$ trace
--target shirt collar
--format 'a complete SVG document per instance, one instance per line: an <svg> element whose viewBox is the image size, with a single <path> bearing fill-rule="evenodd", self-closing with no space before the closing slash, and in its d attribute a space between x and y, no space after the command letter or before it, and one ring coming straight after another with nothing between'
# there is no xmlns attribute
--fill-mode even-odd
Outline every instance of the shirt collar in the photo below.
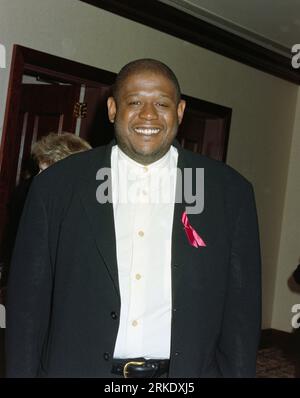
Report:
<svg viewBox="0 0 300 398"><path fill-rule="evenodd" d="M117 146L118 156L118 161L121 161L126 162L126 165L128 172L133 173L138 176L143 176L151 174L154 172L158 172L165 168L169 167L170 163L169 159L170 161L171 147L168 151L163 157L152 163L147 165L144 165L135 161L127 155Z"/></svg>

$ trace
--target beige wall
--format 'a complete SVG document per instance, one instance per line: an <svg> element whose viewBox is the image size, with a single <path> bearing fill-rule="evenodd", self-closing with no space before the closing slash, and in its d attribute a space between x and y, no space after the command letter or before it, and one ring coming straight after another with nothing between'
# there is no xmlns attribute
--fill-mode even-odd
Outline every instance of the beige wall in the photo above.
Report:
<svg viewBox="0 0 300 398"><path fill-rule="evenodd" d="M290 331L292 330L291 322L292 314L291 309L294 304L300 304L300 293L293 289L293 285L288 282L293 272L300 260L300 87L298 93L297 109L295 117L288 175L288 179L285 200L284 212L281 238L280 242L276 276L276 285L273 312L272 327L276 329Z"/></svg>
<svg viewBox="0 0 300 398"><path fill-rule="evenodd" d="M12 46L15 43L91 65L116 72L129 60L142 57L150 57L159 58L173 68L179 79L184 93L233 108L233 114L228 153L228 163L245 175L255 186L260 221L263 261L263 327L271 327L276 271L281 232L281 227L292 133L297 93L297 86L236 62L186 42L74 0L0 0L0 40L7 48L7 64L10 65ZM9 70L0 69L0 135L3 123L3 110L5 103ZM276 308L274 308L274 319L276 319Z"/></svg>

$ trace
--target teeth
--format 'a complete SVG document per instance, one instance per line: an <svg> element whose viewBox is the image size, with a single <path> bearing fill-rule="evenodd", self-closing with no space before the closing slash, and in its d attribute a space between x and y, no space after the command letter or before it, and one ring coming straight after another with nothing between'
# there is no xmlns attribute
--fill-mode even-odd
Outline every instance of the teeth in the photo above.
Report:
<svg viewBox="0 0 300 398"><path fill-rule="evenodd" d="M135 132L139 134L150 135L158 134L160 130L159 128L134 128Z"/></svg>

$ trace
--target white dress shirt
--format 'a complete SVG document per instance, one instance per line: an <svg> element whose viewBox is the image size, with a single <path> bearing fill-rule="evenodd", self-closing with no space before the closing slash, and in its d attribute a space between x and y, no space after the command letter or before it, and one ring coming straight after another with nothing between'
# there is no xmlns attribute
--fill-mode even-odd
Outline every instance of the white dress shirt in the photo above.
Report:
<svg viewBox="0 0 300 398"><path fill-rule="evenodd" d="M119 280L121 304L120 322L114 354L114 358L130 358L141 357L159 359L169 358L170 354L172 303L171 280L171 244L174 208L176 179L176 171L178 154L175 147L171 146L170 150L159 160L146 167L130 159L117 145L112 148L111 158L112 174L112 191Z"/></svg>

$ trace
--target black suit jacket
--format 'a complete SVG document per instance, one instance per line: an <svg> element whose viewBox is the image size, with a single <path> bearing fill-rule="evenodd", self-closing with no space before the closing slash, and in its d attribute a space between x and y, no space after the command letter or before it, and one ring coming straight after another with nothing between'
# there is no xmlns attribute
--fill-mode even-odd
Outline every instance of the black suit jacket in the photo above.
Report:
<svg viewBox="0 0 300 398"><path fill-rule="evenodd" d="M120 301L112 204L99 204L96 199L96 190L100 183L95 176L100 168L110 166L111 145L72 156L55 164L35 178L25 206L16 242L8 288L6 350L8 377L111 377L111 363L119 325ZM260 275L260 255L255 202L251 185L233 169L220 162L183 150L176 143L179 153L178 168L204 168L205 182L205 205L202 214L189 215L189 221L206 243L206 248L190 246L180 219L187 203L175 203L172 240L172 316L170 377L255 377L256 352L260 334L261 300Z"/></svg>

